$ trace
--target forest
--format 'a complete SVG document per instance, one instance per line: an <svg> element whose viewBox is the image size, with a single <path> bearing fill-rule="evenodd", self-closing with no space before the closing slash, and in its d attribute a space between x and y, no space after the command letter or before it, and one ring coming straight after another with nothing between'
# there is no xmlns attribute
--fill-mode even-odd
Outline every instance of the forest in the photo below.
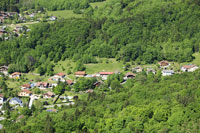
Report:
<svg viewBox="0 0 200 133"><path fill-rule="evenodd" d="M95 0L58 0L56 3L55 0L16 0L1 0L0 5L0 10L9 11L17 11L26 10L26 8L35 9L46 8L50 10L77 9L81 10L83 15L81 18L59 19L52 23L44 22L39 23L30 27L31 31L26 34L8 41L0 40L0 65L9 65L8 73L19 71L24 73L32 71L37 69L40 75L54 75L53 69L56 63L60 61L69 60L77 63L74 71L85 70L84 64L97 63L99 58L114 58L125 64L129 62L136 65L156 63L161 60L165 60L179 62L189 62L193 60L193 54L199 52L200 44L200 0L194 0L111 0L101 7L91 7L88 2L95 2ZM4 127L0 132L19 133L29 132L34 133L54 133L89 132L93 133L102 132L114 133L145 132L199 132L200 128L200 70L190 73L174 74L173 76L163 77L160 71L156 74L141 72L133 79L129 79L126 83L122 84L123 78L123 73L111 75L101 86L97 87L93 85L98 79L91 79L79 78L74 85L75 93L82 95L74 100L74 105L55 107L58 112L47 112L44 108L43 103L38 103L30 109L27 107L12 110L7 103L3 106L6 111L5 115L7 119L0 122ZM6 78L0 78L0 85L2 92L9 96L14 96L18 93L7 87L5 82ZM59 95L64 89L70 92L70 87L58 84L54 92ZM88 89L93 89L94 93L82 93ZM19 120L19 115L25 116Z"/></svg>
<svg viewBox="0 0 200 133"><path fill-rule="evenodd" d="M25 72L31 71L39 67L43 67L42 69L48 74L47 66L52 67L52 61L57 62L60 60L71 60L85 64L86 63L97 63L96 57L101 58L115 58L119 61L127 62L131 62L134 64L145 64L154 63L161 60L166 60L180 62L188 62L193 60L192 54L199 51L200 38L199 40L200 29L199 24L200 8L197 0L191 1L187 0L165 1L159 1L153 0L149 1L145 0L130 1L122 0L110 0L105 6L98 8L88 7L84 12L85 17L81 18L61 19L52 24L48 23L41 23L31 28L31 32L25 36L8 41L0 41L0 65L4 65L13 64L11 68L10 72L16 71Z"/></svg>
<svg viewBox="0 0 200 133"><path fill-rule="evenodd" d="M18 117L18 110L14 111L17 113L9 113L9 105L6 113L9 119L3 120L4 129L0 132L12 132L14 131L18 133L27 132L35 133L36 132L55 133L78 132L89 132L93 133L100 132L110 132L117 133L121 132L125 133L132 132L177 132L181 133L188 132L198 132L200 128L200 93L199 89L200 85L200 71L193 73L176 74L170 77L162 77L159 73L155 75L142 73L138 74L135 79L130 79L124 84L120 86L120 75L115 75L109 78L109 80L99 87L94 88L94 93L84 94L82 100L76 99L74 106L62 106L56 109L59 111L50 113L43 109L42 105L33 106L30 110L27 108L20 109L20 115L24 115L25 117L19 120ZM84 87L85 81L89 79L80 79L79 84ZM93 79L87 82L89 86ZM112 89L106 88L111 84Z"/></svg>

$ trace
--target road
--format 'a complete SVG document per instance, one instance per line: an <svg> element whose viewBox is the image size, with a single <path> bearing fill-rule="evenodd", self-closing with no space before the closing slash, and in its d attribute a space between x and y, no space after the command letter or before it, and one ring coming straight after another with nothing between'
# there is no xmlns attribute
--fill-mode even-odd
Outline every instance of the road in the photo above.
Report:
<svg viewBox="0 0 200 133"><path fill-rule="evenodd" d="M46 108L54 108L55 105L59 107L61 107L63 105L69 106L70 104L73 105L75 103L73 102L69 103L65 103L61 104L47 105L43 106Z"/></svg>

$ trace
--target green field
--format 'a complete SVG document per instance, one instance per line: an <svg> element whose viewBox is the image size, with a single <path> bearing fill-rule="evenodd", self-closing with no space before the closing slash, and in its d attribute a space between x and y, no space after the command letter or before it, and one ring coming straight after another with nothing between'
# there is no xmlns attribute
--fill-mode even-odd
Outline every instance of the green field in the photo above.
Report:
<svg viewBox="0 0 200 133"><path fill-rule="evenodd" d="M73 13L73 10L62 10L60 11L49 11L46 13L50 16L55 16L59 18L79 18L83 16L81 14L77 14Z"/></svg>
<svg viewBox="0 0 200 133"><path fill-rule="evenodd" d="M103 2L98 2L90 3L90 4L93 8L98 7L98 8L104 6L105 4L108 0Z"/></svg>

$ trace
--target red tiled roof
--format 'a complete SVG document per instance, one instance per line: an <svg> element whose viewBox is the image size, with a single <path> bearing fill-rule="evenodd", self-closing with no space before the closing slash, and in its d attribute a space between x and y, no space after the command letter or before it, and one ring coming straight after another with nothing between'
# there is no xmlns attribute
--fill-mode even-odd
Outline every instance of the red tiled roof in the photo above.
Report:
<svg viewBox="0 0 200 133"><path fill-rule="evenodd" d="M26 92L27 94L31 94L32 92L26 89L25 89L20 92Z"/></svg>
<svg viewBox="0 0 200 133"><path fill-rule="evenodd" d="M169 65L169 62L164 60L162 61L160 61L159 64L161 66L165 66Z"/></svg>
<svg viewBox="0 0 200 133"><path fill-rule="evenodd" d="M184 65L183 68L188 69L195 67L197 66L195 65Z"/></svg>
<svg viewBox="0 0 200 133"><path fill-rule="evenodd" d="M87 73L84 71L79 71L74 73L76 74L74 75L85 75Z"/></svg>
<svg viewBox="0 0 200 133"><path fill-rule="evenodd" d="M31 87L30 84L26 84L22 85L22 87L29 88Z"/></svg>
<svg viewBox="0 0 200 133"><path fill-rule="evenodd" d="M98 74L103 75L111 75L115 73L113 72L101 72Z"/></svg>
<svg viewBox="0 0 200 133"><path fill-rule="evenodd" d="M63 76L65 76L65 74L61 72L59 73L55 74L62 77Z"/></svg>
<svg viewBox="0 0 200 133"><path fill-rule="evenodd" d="M1 99L4 95L2 94L0 94Z"/></svg>
<svg viewBox="0 0 200 133"><path fill-rule="evenodd" d="M11 74L12 76L16 75L20 75L22 73L19 72L15 72Z"/></svg>
<svg viewBox="0 0 200 133"><path fill-rule="evenodd" d="M73 80L68 80L66 81L68 85L69 85L73 84Z"/></svg>

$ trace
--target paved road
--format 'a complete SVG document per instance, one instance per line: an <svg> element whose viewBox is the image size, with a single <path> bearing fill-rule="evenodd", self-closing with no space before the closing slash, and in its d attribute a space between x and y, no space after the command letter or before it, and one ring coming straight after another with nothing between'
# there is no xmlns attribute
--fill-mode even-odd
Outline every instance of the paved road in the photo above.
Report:
<svg viewBox="0 0 200 133"><path fill-rule="evenodd" d="M65 103L61 104L47 105L43 106L46 108L54 108L55 105L59 107L61 107L63 105L69 106L70 104L73 105L75 103L73 102L69 103Z"/></svg>

